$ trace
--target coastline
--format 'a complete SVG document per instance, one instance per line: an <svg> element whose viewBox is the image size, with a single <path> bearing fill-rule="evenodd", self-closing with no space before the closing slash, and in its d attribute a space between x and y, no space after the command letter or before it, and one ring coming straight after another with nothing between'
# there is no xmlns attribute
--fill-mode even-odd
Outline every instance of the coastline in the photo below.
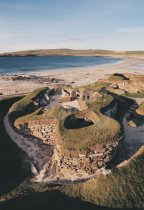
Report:
<svg viewBox="0 0 144 210"><path fill-rule="evenodd" d="M79 70L92 69L96 69L98 68L111 66L121 64L125 62L125 60L124 59L120 57L104 56L91 56L94 57L98 57L109 58L114 60L113 61L114 62L108 62L101 64L92 64L88 65L88 64L84 66L67 67L57 67L53 69L42 69L34 70L34 71L32 70L24 72L22 71L17 71L12 73L6 72L8 73L0 73L0 76L7 75L19 75L17 74L22 75L41 75L41 73L44 74L58 73L62 71L63 72L68 71ZM85 56L80 56L83 57L87 57ZM67 57L69 56L65 56L63 57ZM118 59L116 60L115 61L114 59ZM39 57L38 55L37 57ZM59 57L58 55L57 57Z"/></svg>
<svg viewBox="0 0 144 210"><path fill-rule="evenodd" d="M77 68L71 70L71 69L49 71L31 72L16 74L18 75L27 76L31 76L33 75L39 77L49 77L50 79L54 78L56 79L63 80L63 84L70 85L74 87L78 86L82 86L90 84L102 79L106 78L109 75L115 73L138 73L136 74L142 73L142 70L137 68L132 68L143 63L144 63L144 59L132 57L120 57L123 62L119 63L108 64L100 66L96 66ZM6 75L0 76L0 84L1 82L0 92L4 95L8 95L18 93L27 93L37 88L44 86L47 86L51 84L48 84L40 83L32 81L17 81L19 80L13 81L12 79L6 80L6 78L3 78L8 74L4 74ZM9 77L12 75L8 75Z"/></svg>

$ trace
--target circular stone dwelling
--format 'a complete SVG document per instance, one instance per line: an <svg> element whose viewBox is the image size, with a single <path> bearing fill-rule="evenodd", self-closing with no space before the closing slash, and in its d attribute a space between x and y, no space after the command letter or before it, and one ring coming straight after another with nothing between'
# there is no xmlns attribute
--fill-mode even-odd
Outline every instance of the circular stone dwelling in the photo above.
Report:
<svg viewBox="0 0 144 210"><path fill-rule="evenodd" d="M106 166L118 152L122 138L119 123L114 119L101 112L106 106L105 113L112 113L108 110L113 110L116 112L117 105L113 98L105 94L101 94L95 91L89 90L85 88L74 89L70 88L58 89L53 89L45 88L37 90L18 101L10 109L8 118L10 123L13 127L15 134L22 137L16 140L21 142L20 147L26 152L32 163L32 166L35 167L35 175L33 179L35 181L40 181L58 183L62 183L66 181L71 183L82 179L86 180L93 176L95 176L97 171L101 168ZM43 103L41 103L41 99L43 99Z"/></svg>

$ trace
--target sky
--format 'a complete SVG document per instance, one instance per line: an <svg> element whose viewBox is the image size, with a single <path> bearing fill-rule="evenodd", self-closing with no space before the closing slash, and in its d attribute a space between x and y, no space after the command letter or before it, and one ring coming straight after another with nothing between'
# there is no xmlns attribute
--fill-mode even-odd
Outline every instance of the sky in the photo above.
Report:
<svg viewBox="0 0 144 210"><path fill-rule="evenodd" d="M17 51L22 50L43 49L69 48L74 49L95 49L118 50L124 51L127 50L144 50L144 0L0 0L0 52Z"/></svg>

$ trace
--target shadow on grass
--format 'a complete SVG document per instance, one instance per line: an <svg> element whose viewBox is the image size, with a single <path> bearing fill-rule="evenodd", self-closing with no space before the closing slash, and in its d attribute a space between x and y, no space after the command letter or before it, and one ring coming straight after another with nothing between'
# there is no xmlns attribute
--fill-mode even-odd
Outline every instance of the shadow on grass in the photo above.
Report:
<svg viewBox="0 0 144 210"><path fill-rule="evenodd" d="M81 200L78 198L71 198L67 196L60 192L56 191L52 191L50 192L38 193L34 193L17 199L11 200L1 204L0 206L0 210L13 210L11 209L18 210L41 210L39 209L46 210L105 210L112 209L110 208L99 206L94 205L89 202L85 202Z"/></svg>

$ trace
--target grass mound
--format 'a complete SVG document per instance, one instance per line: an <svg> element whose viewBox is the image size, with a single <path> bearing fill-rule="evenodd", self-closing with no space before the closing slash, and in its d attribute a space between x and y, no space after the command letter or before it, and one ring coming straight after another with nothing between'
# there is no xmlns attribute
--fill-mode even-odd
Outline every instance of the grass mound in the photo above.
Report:
<svg viewBox="0 0 144 210"><path fill-rule="evenodd" d="M88 150L90 146L94 146L93 145L105 143L109 141L115 141L118 137L120 134L120 124L115 120L111 118L105 116L101 113L101 109L105 108L105 107L110 105L113 101L112 97L107 95L103 95L103 97L91 103L91 101L87 102L89 113L90 111L96 114L99 119L96 123L90 125L90 126L79 128L81 129L66 129L64 125L65 119L67 118L61 119L60 124L60 131L63 141L65 145L69 150L74 149L84 150Z"/></svg>
<svg viewBox="0 0 144 210"><path fill-rule="evenodd" d="M110 79L108 80L113 81L126 80L130 80L128 78L123 75L123 74L116 73L112 75L108 78Z"/></svg>
<svg viewBox="0 0 144 210"><path fill-rule="evenodd" d="M46 88L42 88L36 90L19 101L14 104L11 108L9 112L10 116L17 128L20 123L32 120L43 119L57 119L59 123L59 131L64 146L66 150L88 150L90 146L94 146L95 144L99 144L106 143L109 141L115 141L120 134L120 127L119 123L115 120L110 118L103 115L101 111L108 106L114 105L114 101L112 97L104 94L100 99L90 100L86 100L87 109L78 113L81 123L80 127L76 130L75 126L69 129L65 126L66 121L71 115L75 115L75 111L67 111L62 108L52 108L43 113L40 108L34 107L33 103L33 99L43 92ZM90 123L87 123L86 127L84 125L86 117Z"/></svg>
<svg viewBox="0 0 144 210"><path fill-rule="evenodd" d="M107 87L111 84L107 82L105 82L100 80L100 81L97 82L86 86L85 87L90 90L94 90L98 92L99 92L103 89L101 88Z"/></svg>
<svg viewBox="0 0 144 210"><path fill-rule="evenodd" d="M63 127L61 127L61 132L62 138L67 148L71 150L75 149L84 150L88 150L90 146L95 146L93 145L105 143L109 141L115 140L118 136L120 131L120 127L119 123L114 120L107 117L101 116L101 120L96 124L93 124L89 126L78 129L67 129Z"/></svg>
<svg viewBox="0 0 144 210"><path fill-rule="evenodd" d="M46 88L41 88L37 89L20 100L13 104L9 111L9 116L12 122L13 122L18 118L25 115L29 114L35 111L36 109L36 107L34 105L33 100L37 97L44 91L45 91Z"/></svg>

